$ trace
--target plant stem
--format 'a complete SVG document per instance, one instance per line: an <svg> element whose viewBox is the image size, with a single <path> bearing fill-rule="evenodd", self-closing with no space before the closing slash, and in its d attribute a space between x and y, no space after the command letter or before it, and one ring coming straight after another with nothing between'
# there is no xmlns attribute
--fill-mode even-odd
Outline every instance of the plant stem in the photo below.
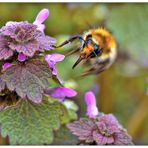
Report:
<svg viewBox="0 0 148 148"><path fill-rule="evenodd" d="M9 141L8 137L4 138L0 135L0 145L9 145Z"/></svg>
<svg viewBox="0 0 148 148"><path fill-rule="evenodd" d="M100 90L98 95L97 98L100 98L97 105L98 107L99 105L99 109L101 112L108 113L112 112L112 88L111 90L112 86L112 72L114 72L110 69L104 72L100 75L97 78L97 82L98 82L100 86Z"/></svg>

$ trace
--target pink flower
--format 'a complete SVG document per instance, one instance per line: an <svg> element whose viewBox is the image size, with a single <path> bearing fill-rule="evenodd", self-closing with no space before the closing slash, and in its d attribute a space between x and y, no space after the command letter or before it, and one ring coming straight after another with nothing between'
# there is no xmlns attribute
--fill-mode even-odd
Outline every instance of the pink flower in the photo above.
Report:
<svg viewBox="0 0 148 148"><path fill-rule="evenodd" d="M54 75L57 75L57 71L55 65L56 67L56 63L61 61L64 60L65 56L61 54L56 53L49 55L49 54L45 56L45 59L52 71L53 76Z"/></svg>
<svg viewBox="0 0 148 148"><path fill-rule="evenodd" d="M77 121L67 124L67 126L74 135L75 135L81 140L87 144L93 144L94 142L98 145L133 145L131 136L129 136L127 132L118 122L114 115L110 114L104 115L106 114L102 114L102 116L98 116L95 118L81 118Z"/></svg>
<svg viewBox="0 0 148 148"><path fill-rule="evenodd" d="M18 57L18 61L23 62L26 60L26 56L22 53L19 53Z"/></svg>
<svg viewBox="0 0 148 148"><path fill-rule="evenodd" d="M13 64L6 62L8 63L5 63L2 67L3 72L4 71L12 65Z"/></svg>
<svg viewBox="0 0 148 148"><path fill-rule="evenodd" d="M34 22L32 23L36 25L37 25L37 29L41 31L42 32L44 32L45 26L44 24L41 24L48 18L49 14L49 10L47 9L42 9L38 14Z"/></svg>
<svg viewBox="0 0 148 148"><path fill-rule="evenodd" d="M77 92L72 89L63 87L59 87L57 88L50 88L46 90L45 89L45 94L50 96L54 98L61 99L62 102L65 98L66 97L73 97L77 95Z"/></svg>
<svg viewBox="0 0 148 148"><path fill-rule="evenodd" d="M93 93L94 92L89 91L85 93L85 100L87 107L87 115L91 118L95 118L98 114L98 112L99 114L98 109L96 105L96 99Z"/></svg>
<svg viewBox="0 0 148 148"><path fill-rule="evenodd" d="M133 145L132 139L130 135L129 136L127 132L118 121L115 116L111 114L107 114L99 113L96 104L96 100L94 94L90 91L85 94L85 100L87 107L87 112L88 118L81 118L78 120L67 124L67 128L75 135L77 136L79 140L85 144L94 144L94 143L98 145Z"/></svg>

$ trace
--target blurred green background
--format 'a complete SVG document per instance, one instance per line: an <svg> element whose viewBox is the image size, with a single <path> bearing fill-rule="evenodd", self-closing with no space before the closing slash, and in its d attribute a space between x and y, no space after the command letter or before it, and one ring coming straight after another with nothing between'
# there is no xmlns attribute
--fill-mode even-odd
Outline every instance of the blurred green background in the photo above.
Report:
<svg viewBox="0 0 148 148"><path fill-rule="evenodd" d="M118 44L118 56L116 61L110 69L98 76L89 76L77 81L76 76L80 75L85 68L81 63L75 70L70 69L77 59L77 55L67 56L64 61L60 62L57 66L60 77L66 82L66 86L72 87L78 91L78 96L73 99L79 107L78 115L83 117L86 113L86 107L84 101L84 93L89 90L93 90L96 94L98 107L101 112L108 113L113 113L128 131L128 132L133 138L134 144L148 144L148 97L146 94L147 84L146 80L147 76L148 62L148 4L131 4L121 3L119 4L113 3L62 3L0 3L0 26L2 27L8 21L19 21L28 20L29 22L33 22L38 12L43 8L47 8L51 11L48 20L45 21L46 27L45 33L57 39L57 45L72 35L82 34L89 29L104 26L110 30L114 35ZM53 52L64 53L73 47L74 49L76 42L72 45L68 45L62 48L56 50ZM4 144L7 140L0 138L0 143Z"/></svg>

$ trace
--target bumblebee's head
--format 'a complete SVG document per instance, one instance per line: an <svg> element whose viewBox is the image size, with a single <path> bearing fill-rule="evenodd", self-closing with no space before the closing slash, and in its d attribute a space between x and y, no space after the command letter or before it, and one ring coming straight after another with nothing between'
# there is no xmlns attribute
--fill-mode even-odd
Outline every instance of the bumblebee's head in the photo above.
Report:
<svg viewBox="0 0 148 148"><path fill-rule="evenodd" d="M82 50L80 54L79 58L73 66L72 68L74 68L84 59L97 57L101 55L101 49L99 45L100 44L96 44L94 41L93 42L92 35L88 35L84 41L85 41L83 45Z"/></svg>

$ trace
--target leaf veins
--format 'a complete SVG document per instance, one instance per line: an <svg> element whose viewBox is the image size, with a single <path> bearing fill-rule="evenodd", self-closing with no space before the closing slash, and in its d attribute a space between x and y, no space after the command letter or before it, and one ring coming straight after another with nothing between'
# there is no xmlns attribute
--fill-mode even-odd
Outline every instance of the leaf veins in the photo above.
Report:
<svg viewBox="0 0 148 148"><path fill-rule="evenodd" d="M11 91L16 91L17 94L22 98L27 98L32 101L36 103L40 103L42 98L43 93L45 88L47 88L49 84L48 83L48 78L52 77L51 76L51 73L46 62L44 62L37 60L33 60L23 64L21 64L13 65L4 72L5 73L0 76L0 91L4 89L5 87L5 86Z"/></svg>

